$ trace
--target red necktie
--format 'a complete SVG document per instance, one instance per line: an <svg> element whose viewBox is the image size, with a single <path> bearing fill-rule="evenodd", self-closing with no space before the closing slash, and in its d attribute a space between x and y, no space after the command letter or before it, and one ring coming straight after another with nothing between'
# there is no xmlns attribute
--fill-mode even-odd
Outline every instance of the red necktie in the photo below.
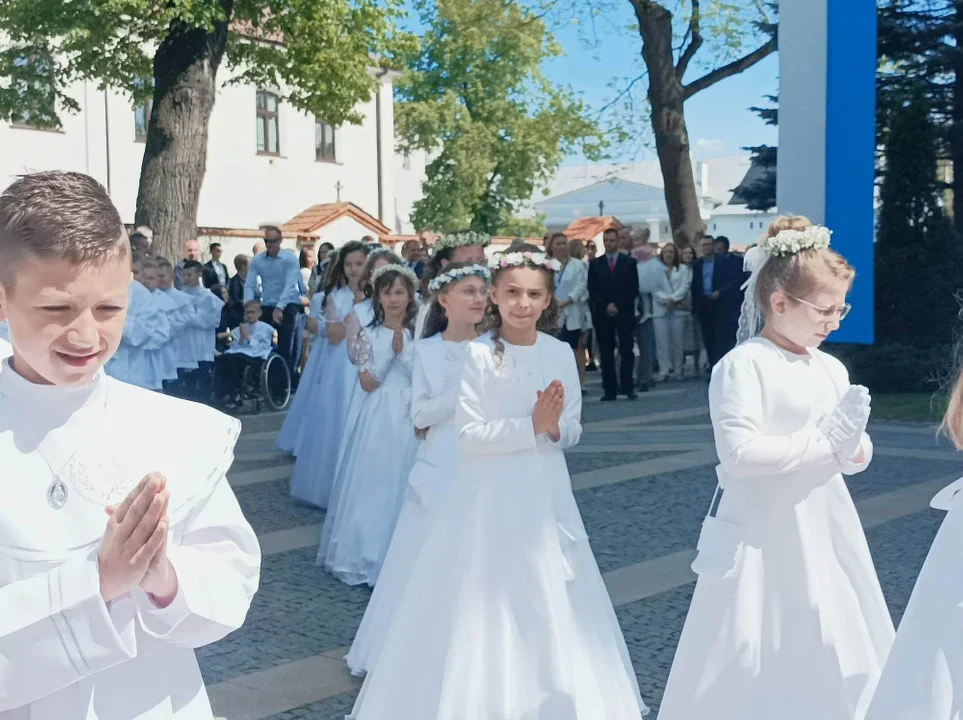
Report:
<svg viewBox="0 0 963 720"><path fill-rule="evenodd" d="M610 256L609 261L610 272L614 272L616 262L616 258L615 257L611 257Z"/></svg>

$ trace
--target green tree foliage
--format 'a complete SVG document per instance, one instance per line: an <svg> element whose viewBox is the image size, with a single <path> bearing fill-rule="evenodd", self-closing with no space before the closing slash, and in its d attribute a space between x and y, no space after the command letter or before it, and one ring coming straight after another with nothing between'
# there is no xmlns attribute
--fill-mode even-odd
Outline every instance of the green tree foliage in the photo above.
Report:
<svg viewBox="0 0 963 720"><path fill-rule="evenodd" d="M763 145L743 148L751 153L751 161L754 168L761 172L760 176L747 186L740 189L740 198L750 210L766 212L777 206L776 185L776 179L778 148L773 146ZM750 109L761 117L767 125L778 126L778 96L767 95L766 98L770 105L766 107L754 107Z"/></svg>
<svg viewBox="0 0 963 720"><path fill-rule="evenodd" d="M579 97L571 90L553 85L539 70L543 61L561 53L545 24L526 4L501 0L418 0L416 6L426 30L420 52L411 57L407 75L397 84L396 127L403 146L428 150L432 154L422 199L415 204L413 219L416 225L442 231L465 227L498 235L511 227L518 208L531 197L535 188L551 176L568 153L580 148L588 157L598 157L603 145L602 134Z"/></svg>
<svg viewBox="0 0 963 720"><path fill-rule="evenodd" d="M930 348L951 342L958 311L956 295L963 282L960 242L943 209L937 177L936 133L931 120L931 108L922 89L900 107L892 109L881 184L881 202L876 261L876 304L878 341L883 344L898 343L917 349Z"/></svg>
<svg viewBox="0 0 963 720"><path fill-rule="evenodd" d="M957 91L963 83L963 6L962 0L879 0L879 21L878 132L881 146L893 129L894 116L914 95L921 94L927 99L938 161L951 163L956 168L963 167L963 104L957 98ZM954 180L941 187L953 191L947 194L947 209L952 215L957 232L963 233L963 190L959 186L963 173L956 172Z"/></svg>
<svg viewBox="0 0 963 720"><path fill-rule="evenodd" d="M137 221L152 225L161 251L172 259L195 230L197 203L206 163L207 128L216 94L216 73L223 58L230 67L233 82L280 89L281 100L334 124L360 121L354 107L371 96L377 84L370 67L395 64L414 47L411 37L396 30L395 23L402 14L402 0L164 0L4 0L0 5L0 98L0 120L26 120L40 127L59 127L61 113L79 110L70 92L72 84L86 80L100 87L118 89L137 99L153 98L137 207Z"/></svg>

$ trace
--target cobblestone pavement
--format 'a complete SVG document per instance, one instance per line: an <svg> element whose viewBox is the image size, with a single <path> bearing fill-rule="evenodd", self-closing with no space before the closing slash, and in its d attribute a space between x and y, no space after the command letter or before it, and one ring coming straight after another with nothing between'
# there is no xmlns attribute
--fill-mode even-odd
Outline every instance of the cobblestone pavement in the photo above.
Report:
<svg viewBox="0 0 963 720"><path fill-rule="evenodd" d="M646 702L657 710L694 585L694 576L681 575L682 581L666 583L651 567L666 562L684 573L715 483L711 454L712 432L708 424L706 382L697 380L665 385L633 402L599 403L595 392L586 401L583 413L584 432L581 444L568 454L569 467L578 488L576 495L594 551L613 597L642 598L616 607ZM316 535L325 513L295 503L288 497L283 468L291 459L272 453L272 439L282 418L263 416L247 420L231 478L242 506L265 545L262 584L244 629L197 654L218 715L235 720L250 718L341 720L351 708L358 684L345 670L339 656L350 643L371 593L365 588L347 588L315 566ZM928 509L930 489L915 486L963 473L963 456L959 459L924 426L902 423L871 426L878 453L869 471L848 480L855 501L881 504L898 495L878 520L863 518L883 588L895 620L899 619L943 513ZM290 532L305 535L291 542Z"/></svg>

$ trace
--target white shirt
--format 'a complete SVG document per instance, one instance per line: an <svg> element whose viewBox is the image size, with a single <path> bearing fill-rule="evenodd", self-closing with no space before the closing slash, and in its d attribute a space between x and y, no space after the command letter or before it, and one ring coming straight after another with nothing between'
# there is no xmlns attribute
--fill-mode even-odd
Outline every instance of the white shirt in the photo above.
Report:
<svg viewBox="0 0 963 720"><path fill-rule="evenodd" d="M233 341L230 347L226 350L224 354L241 354L256 358L266 359L272 351L274 329L270 324L261 321L252 324L244 323L249 335L247 339L242 339L240 328L235 328L232 332Z"/></svg>
<svg viewBox="0 0 963 720"><path fill-rule="evenodd" d="M260 552L256 536L244 518L226 478L241 423L210 408L141 389L102 375L81 388L30 384L11 369L7 361L0 366L0 462L5 479L0 510L0 720L211 720L212 713L193 649L219 640L242 625L259 581ZM97 554L106 524L105 505L119 502L148 472L160 472L168 479L170 530L168 556L178 575L179 591L171 605L161 610L139 589L106 604L100 594ZM50 467L57 468L67 496L60 510L47 500L55 477Z"/></svg>

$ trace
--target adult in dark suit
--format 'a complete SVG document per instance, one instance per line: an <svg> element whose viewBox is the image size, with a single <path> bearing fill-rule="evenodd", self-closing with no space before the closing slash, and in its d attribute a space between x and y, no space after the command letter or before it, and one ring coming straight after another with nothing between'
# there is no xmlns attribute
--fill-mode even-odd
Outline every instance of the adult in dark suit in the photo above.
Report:
<svg viewBox="0 0 963 720"><path fill-rule="evenodd" d="M204 264L203 284L208 289L212 288L216 285L222 285L227 286L230 276L226 265L220 261L222 250L220 243L213 242L210 246L209 250L211 255L211 260Z"/></svg>
<svg viewBox="0 0 963 720"><path fill-rule="evenodd" d="M605 254L590 262L588 277L589 298L595 332L597 336L602 370L604 394L602 399L606 401L615 400L618 394L624 394L630 399L636 398L633 388L635 306L639 288L637 265L632 257L619 252L619 232L614 228L605 231L603 235ZM621 364L619 377L617 379L614 358L616 337L620 351Z"/></svg>
<svg viewBox="0 0 963 720"><path fill-rule="evenodd" d="M736 333L743 295L742 286L747 276L742 269L742 259L729 254L729 240L723 236L715 239L707 235L701 242L702 256L693 263L692 291L693 310L702 330L703 341L711 364L715 365L735 345Z"/></svg>
<svg viewBox="0 0 963 720"><path fill-rule="evenodd" d="M405 261L406 266L414 272L420 280L423 276L425 268L425 264L421 257L422 247L420 241L416 240L409 240L404 243L402 249L402 256Z"/></svg>

